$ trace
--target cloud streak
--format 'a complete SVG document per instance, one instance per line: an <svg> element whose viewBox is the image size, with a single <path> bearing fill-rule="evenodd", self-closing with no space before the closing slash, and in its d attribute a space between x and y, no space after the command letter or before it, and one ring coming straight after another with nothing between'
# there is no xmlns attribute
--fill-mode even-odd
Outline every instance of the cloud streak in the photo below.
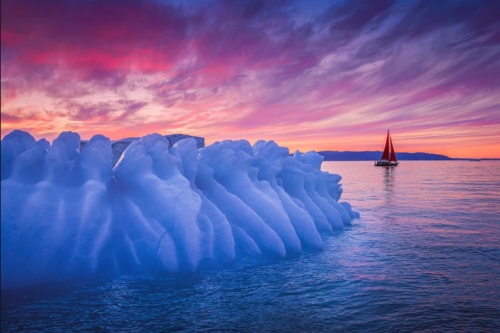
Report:
<svg viewBox="0 0 500 333"><path fill-rule="evenodd" d="M76 130L85 135L101 133L114 138L142 135L149 131L168 133L181 132L205 136L208 142L228 138L273 139L294 149L309 150L379 149L386 129L390 127L400 150L438 152L458 156L478 157L470 141L500 149L500 113L498 96L500 84L500 26L494 15L500 9L497 1L344 1L238 1L198 1L193 4L163 1L108 0L85 2L64 1L2 0L1 34L2 76L2 137L14 128L31 129L35 126L37 135L51 138L55 130ZM482 157L497 157L492 149L490 153Z"/></svg>

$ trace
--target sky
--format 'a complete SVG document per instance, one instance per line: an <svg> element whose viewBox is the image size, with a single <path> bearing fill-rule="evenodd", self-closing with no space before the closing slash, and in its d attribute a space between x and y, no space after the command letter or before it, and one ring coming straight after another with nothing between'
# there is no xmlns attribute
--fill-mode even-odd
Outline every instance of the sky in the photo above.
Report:
<svg viewBox="0 0 500 333"><path fill-rule="evenodd" d="M500 0L426 0L250 1L159 1L113 0L83 1L1 0L1 138L15 129L29 131L35 138L53 140L62 131L77 131L84 140L101 133L114 140L157 132L163 134L180 133L203 136L208 144L224 139L273 140L291 150L383 150L387 130L390 129L396 151L438 153L453 157L500 158Z"/></svg>

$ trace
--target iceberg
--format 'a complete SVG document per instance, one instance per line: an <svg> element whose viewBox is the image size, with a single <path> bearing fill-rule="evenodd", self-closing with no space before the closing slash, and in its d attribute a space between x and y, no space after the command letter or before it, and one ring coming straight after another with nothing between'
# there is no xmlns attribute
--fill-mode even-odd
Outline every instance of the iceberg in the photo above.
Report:
<svg viewBox="0 0 500 333"><path fill-rule="evenodd" d="M114 167L127 147L134 141L141 139L139 138L127 138L111 142L113 157L112 165ZM169 142L169 149L177 142L186 138L193 138L196 142L197 148L201 148L205 147L204 138L196 136L192 136L183 134L173 134L164 136ZM89 142L82 140L80 144L80 148L82 151L83 147Z"/></svg>
<svg viewBox="0 0 500 333"><path fill-rule="evenodd" d="M156 271L174 273L194 272L201 269L226 267L242 256L266 256L285 258L299 255L303 249L323 250L322 237L341 230L359 215L347 202L339 202L342 193L341 176L321 171L323 157L314 152L289 154L288 148L282 147L272 141L257 141L253 146L246 140L227 140L204 146L203 138L154 134L113 142L100 134L83 143L77 133L63 132L51 143L43 139L37 141L29 133L15 130L1 140L1 287L5 289L67 280Z"/></svg>

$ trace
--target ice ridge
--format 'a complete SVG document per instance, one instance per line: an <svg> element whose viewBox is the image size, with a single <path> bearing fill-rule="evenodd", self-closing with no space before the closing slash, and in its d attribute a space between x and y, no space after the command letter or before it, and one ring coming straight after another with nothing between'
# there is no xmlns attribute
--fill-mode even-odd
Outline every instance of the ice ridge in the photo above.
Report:
<svg viewBox="0 0 500 333"><path fill-rule="evenodd" d="M272 141L258 141L253 146L246 140L216 142L202 149L196 138L184 138L172 145L169 139L156 133L131 141L113 167L112 141L98 134L82 146L78 133L64 132L51 144L43 139L36 141L29 133L17 130L5 136L1 143L1 289L57 281L153 271L178 272L192 272L203 268L224 267L232 264L239 256L260 255L282 258L299 254L305 248L322 250L322 236L341 230L359 215L348 203L339 201L342 192L340 176L321 171L323 157L314 152L289 154L288 148L282 147Z"/></svg>

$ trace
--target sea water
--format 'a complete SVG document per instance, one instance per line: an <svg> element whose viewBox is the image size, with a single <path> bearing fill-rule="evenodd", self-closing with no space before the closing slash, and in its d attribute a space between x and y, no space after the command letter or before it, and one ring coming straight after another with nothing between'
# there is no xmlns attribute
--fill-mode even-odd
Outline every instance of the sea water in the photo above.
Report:
<svg viewBox="0 0 500 333"><path fill-rule="evenodd" d="M323 170L342 175L343 193L342 199L351 203L354 209L360 211L362 217L344 231L325 239L325 250L321 252L306 252L296 258L284 260L245 259L224 270L202 272L194 275L170 276L143 275L74 284L48 285L2 293L1 318L2 331L55 331L65 332L78 330L97 331L243 331L254 332L277 331L289 332L298 331L320 332L349 331L377 332L386 331L500 331L500 162L494 161L404 161L396 168L376 167L370 162L324 162Z"/></svg>

